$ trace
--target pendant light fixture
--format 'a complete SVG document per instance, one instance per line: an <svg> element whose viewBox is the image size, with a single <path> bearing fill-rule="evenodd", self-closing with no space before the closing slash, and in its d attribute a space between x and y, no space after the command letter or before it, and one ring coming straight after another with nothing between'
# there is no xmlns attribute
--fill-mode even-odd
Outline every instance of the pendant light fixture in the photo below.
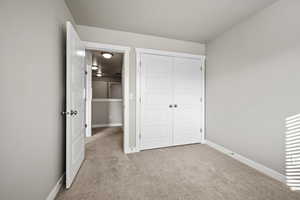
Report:
<svg viewBox="0 0 300 200"><path fill-rule="evenodd" d="M103 75L101 67L99 67L96 73L97 78L98 77L102 77Z"/></svg>
<svg viewBox="0 0 300 200"><path fill-rule="evenodd" d="M94 70L98 70L99 67L95 65L91 65L93 66L92 67L91 66L92 70L96 71Z"/></svg>
<svg viewBox="0 0 300 200"><path fill-rule="evenodd" d="M92 70L95 70L93 71L98 70L99 66L98 68L98 62L97 58L93 53L92 56Z"/></svg>

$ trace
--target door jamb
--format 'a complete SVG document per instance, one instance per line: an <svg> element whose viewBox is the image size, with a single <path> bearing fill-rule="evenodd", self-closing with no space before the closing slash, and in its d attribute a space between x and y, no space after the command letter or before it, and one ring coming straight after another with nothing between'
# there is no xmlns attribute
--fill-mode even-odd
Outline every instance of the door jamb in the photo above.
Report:
<svg viewBox="0 0 300 200"><path fill-rule="evenodd" d="M124 46L113 45L109 44L99 43L95 42L83 41L86 50L93 50L110 51L124 54L123 61L122 77L124 80L123 84L122 82L123 96L123 149L124 153L129 153L131 152L130 148L129 139L129 100L130 96L129 85L129 79L130 61L129 63L130 55L130 47Z"/></svg>
<svg viewBox="0 0 300 200"><path fill-rule="evenodd" d="M206 80L205 73L205 58L207 58L203 55L200 55L185 53L167 51L141 48L135 48L136 58L136 112L136 128L135 126L136 132L136 150L137 152L141 150L140 146L141 134L141 112L140 114L141 106L141 79L141 55L144 53L148 54L161 55L173 57L179 57L190 58L201 59L201 69L202 82L203 80L202 87L202 111L203 109L202 116L202 125L201 144L205 144L206 130L206 112L205 108L206 102L206 88L205 84Z"/></svg>

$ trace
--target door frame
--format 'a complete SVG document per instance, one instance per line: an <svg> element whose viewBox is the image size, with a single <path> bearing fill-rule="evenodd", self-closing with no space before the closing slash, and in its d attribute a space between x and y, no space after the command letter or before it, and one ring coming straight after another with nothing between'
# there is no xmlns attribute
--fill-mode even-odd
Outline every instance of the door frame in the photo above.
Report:
<svg viewBox="0 0 300 200"><path fill-rule="evenodd" d="M168 51L151 49L139 48L135 48L136 58L136 113L136 128L135 126L136 134L136 151L140 151L141 150L140 146L141 134L141 55L144 54L160 55L173 57L190 58L201 59L201 66L198 67L201 69L202 83L202 111L203 109L202 116L202 123L201 121L202 127L201 144L205 144L206 126L206 112L205 108L206 102L206 88L205 84L206 80L205 73L205 58L207 58L203 55L192 54L188 53L184 53Z"/></svg>
<svg viewBox="0 0 300 200"><path fill-rule="evenodd" d="M124 55L123 59L122 74L122 78L124 81L122 82L123 98L123 149L124 153L130 153L129 138L129 100L130 96L129 85L129 77L130 61L129 63L130 55L130 50L131 48L126 46L122 46L107 44L94 42L84 41L83 42L85 46L85 50L96 50L114 52L119 53L123 53ZM86 114L90 114L92 113L88 113Z"/></svg>

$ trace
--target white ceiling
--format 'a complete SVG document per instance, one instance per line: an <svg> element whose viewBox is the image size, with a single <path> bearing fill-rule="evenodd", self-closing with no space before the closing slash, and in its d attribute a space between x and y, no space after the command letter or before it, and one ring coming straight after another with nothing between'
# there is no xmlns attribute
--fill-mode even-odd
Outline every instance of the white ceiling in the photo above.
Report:
<svg viewBox="0 0 300 200"><path fill-rule="evenodd" d="M214 38L234 25L242 20L276 1L277 0L66 0L67 3L74 17L77 24L81 25L85 25L124 31L158 36L182 40L198 42L205 42Z"/></svg>

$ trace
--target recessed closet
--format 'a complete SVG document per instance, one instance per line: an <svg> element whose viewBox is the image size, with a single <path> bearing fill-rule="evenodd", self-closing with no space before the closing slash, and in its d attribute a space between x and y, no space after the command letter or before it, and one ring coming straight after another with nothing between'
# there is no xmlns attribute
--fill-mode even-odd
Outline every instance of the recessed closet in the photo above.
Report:
<svg viewBox="0 0 300 200"><path fill-rule="evenodd" d="M91 68L89 76L90 87L91 117L91 128L94 129L98 128L117 127L123 127L123 101L122 80L122 76L123 54L121 53L106 52L93 50L86 51L86 59L87 65Z"/></svg>
<svg viewBox="0 0 300 200"><path fill-rule="evenodd" d="M140 102L138 107L140 119L139 126L140 150L156 148L186 144L199 143L203 141L204 113L204 104L203 100L204 92L204 86L203 57L194 55L174 53L169 53L157 51L142 50L140 53L138 50L138 58L140 61L139 74L140 78L139 82Z"/></svg>

